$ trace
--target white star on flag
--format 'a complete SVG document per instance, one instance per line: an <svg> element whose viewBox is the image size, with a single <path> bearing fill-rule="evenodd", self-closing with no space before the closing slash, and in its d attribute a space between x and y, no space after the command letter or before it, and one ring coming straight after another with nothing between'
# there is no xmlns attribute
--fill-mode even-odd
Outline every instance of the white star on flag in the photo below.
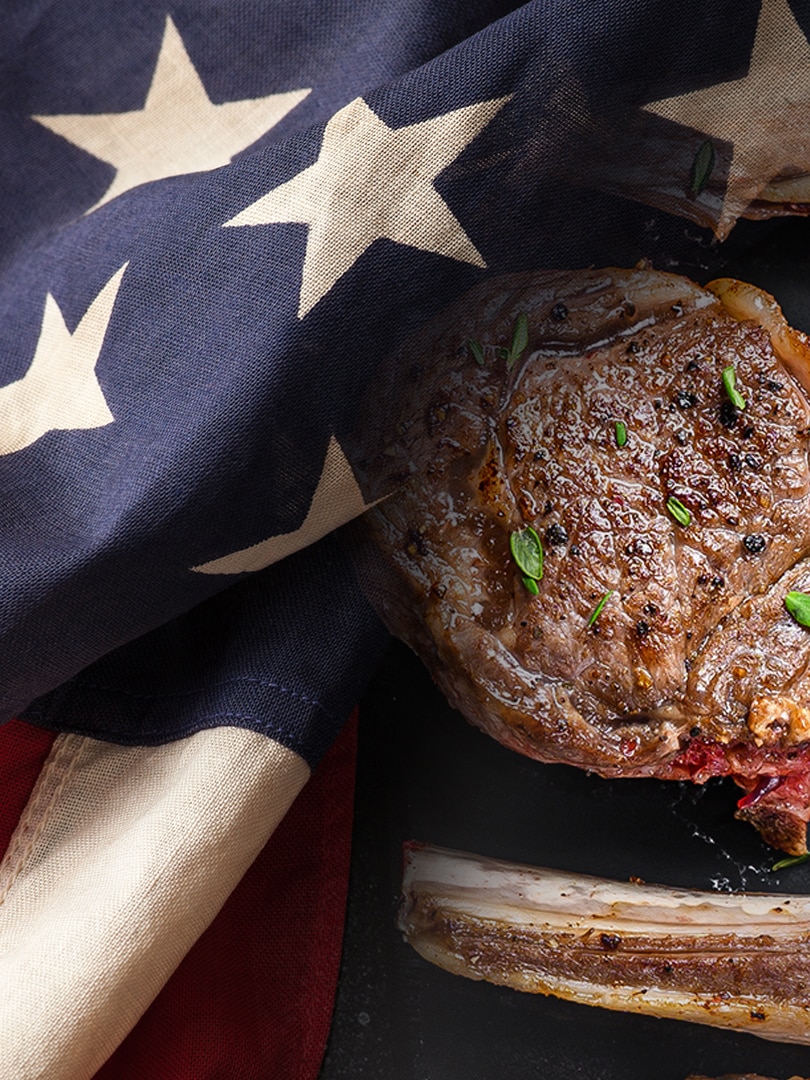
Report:
<svg viewBox="0 0 810 1080"><path fill-rule="evenodd" d="M381 500L367 504L344 452L336 438L331 436L321 474L304 522L292 532L277 535L243 549L203 564L190 568L196 572L211 574L234 574L258 571L308 545L361 514Z"/></svg>
<svg viewBox="0 0 810 1080"><path fill-rule="evenodd" d="M28 370L21 379L0 388L0 455L9 454L29 446L49 431L88 429L107 425L114 420L97 379L95 370L126 264L113 275L93 301L71 335L56 301L48 293L35 354Z"/></svg>
<svg viewBox="0 0 810 1080"><path fill-rule="evenodd" d="M647 104L645 110L734 145L717 233L721 238L727 235L739 215L776 176L810 174L810 141L807 124L810 101L810 44L797 22L787 0L763 0L748 72L745 77Z"/></svg>
<svg viewBox="0 0 810 1080"><path fill-rule="evenodd" d="M88 213L137 185L177 175L214 169L230 162L233 156L259 139L310 93L310 89L300 89L258 98L214 104L210 100L171 18L167 18L164 35L149 91L142 109L124 113L33 116L34 120L116 169L114 181Z"/></svg>
<svg viewBox="0 0 810 1080"><path fill-rule="evenodd" d="M317 161L252 204L224 224L228 226L255 226L276 223L305 223L309 228L299 299L299 318L303 318L376 240L384 239L484 267L484 260L432 182L487 125L509 98L488 100L401 128L389 128L360 97L349 103L328 121Z"/></svg>

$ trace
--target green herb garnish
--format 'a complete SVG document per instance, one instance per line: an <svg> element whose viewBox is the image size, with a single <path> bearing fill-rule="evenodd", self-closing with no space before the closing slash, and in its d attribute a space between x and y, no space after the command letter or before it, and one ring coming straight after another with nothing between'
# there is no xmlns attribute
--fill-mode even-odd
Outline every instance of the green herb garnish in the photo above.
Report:
<svg viewBox="0 0 810 1080"><path fill-rule="evenodd" d="M736 388L736 373L734 367L730 365L723 370L722 375L722 379L724 387L729 398L734 407L740 410L744 410L746 406L745 399Z"/></svg>
<svg viewBox="0 0 810 1080"><path fill-rule="evenodd" d="M485 360L482 346L480 342L474 339L469 339L467 344L476 362L480 366L485 366Z"/></svg>
<svg viewBox="0 0 810 1080"><path fill-rule="evenodd" d="M511 369L527 347L528 341L528 320L525 313L520 313L517 318L514 325L511 345L506 355L507 365L507 369Z"/></svg>
<svg viewBox="0 0 810 1080"><path fill-rule="evenodd" d="M690 176L689 193L693 196L698 196L704 188L713 170L715 162L715 151L712 141L706 140L699 147L693 162Z"/></svg>
<svg viewBox="0 0 810 1080"><path fill-rule="evenodd" d="M627 443L627 429L625 423L621 421L617 421L615 424L615 439L617 447L621 448Z"/></svg>
<svg viewBox="0 0 810 1080"><path fill-rule="evenodd" d="M691 515L689 511L680 500L673 496L671 496L667 499L666 508L671 515L679 524L685 528L689 526L691 522Z"/></svg>
<svg viewBox="0 0 810 1080"><path fill-rule="evenodd" d="M516 531L511 533L509 542L512 555L516 564L525 576L536 581L541 579L543 574L543 551L540 539L536 531L529 526L522 530Z"/></svg>
<svg viewBox="0 0 810 1080"><path fill-rule="evenodd" d="M803 626L810 627L810 595L799 591L790 591L785 597L784 601L786 609L796 622Z"/></svg>
<svg viewBox="0 0 810 1080"><path fill-rule="evenodd" d="M529 593L535 596L539 595L539 588L535 579L525 575L522 578L522 582Z"/></svg>
<svg viewBox="0 0 810 1080"><path fill-rule="evenodd" d="M772 871L777 871L800 864L810 859L810 853L806 853L802 855L788 857L778 861L771 867Z"/></svg>
<svg viewBox="0 0 810 1080"><path fill-rule="evenodd" d="M615 590L610 590L601 599L592 613L587 624L589 628L595 623L613 592Z"/></svg>

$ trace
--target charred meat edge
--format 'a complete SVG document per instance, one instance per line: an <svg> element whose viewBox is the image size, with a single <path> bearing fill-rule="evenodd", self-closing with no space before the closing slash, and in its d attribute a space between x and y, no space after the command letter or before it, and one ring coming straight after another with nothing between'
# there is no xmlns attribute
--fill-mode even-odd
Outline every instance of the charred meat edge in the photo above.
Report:
<svg viewBox="0 0 810 1080"><path fill-rule="evenodd" d="M397 924L409 944L426 959L454 974L585 1004L743 1031L773 1041L810 1044L810 897L758 893L720 894L617 881L512 863L416 842L405 844L402 895Z"/></svg>

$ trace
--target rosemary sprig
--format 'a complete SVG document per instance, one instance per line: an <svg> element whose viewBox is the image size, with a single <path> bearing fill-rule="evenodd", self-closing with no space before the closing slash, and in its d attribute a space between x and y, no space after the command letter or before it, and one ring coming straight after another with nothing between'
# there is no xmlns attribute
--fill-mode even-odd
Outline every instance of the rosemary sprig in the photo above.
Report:
<svg viewBox="0 0 810 1080"><path fill-rule="evenodd" d="M776 862L772 867L772 871L777 871L800 864L810 859L810 853L806 853L802 855L787 857Z"/></svg>

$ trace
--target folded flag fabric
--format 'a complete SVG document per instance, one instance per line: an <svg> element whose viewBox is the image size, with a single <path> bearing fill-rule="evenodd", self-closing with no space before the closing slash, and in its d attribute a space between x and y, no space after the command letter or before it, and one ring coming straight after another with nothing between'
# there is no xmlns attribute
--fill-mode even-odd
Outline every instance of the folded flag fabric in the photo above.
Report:
<svg viewBox="0 0 810 1080"><path fill-rule="evenodd" d="M25 791L0 873L0 1078L89 1078L123 1041L255 859L341 728L386 643L343 527L397 488L398 477L370 475L365 466L384 443L389 410L376 391L386 355L442 305L487 275L530 268L636 263L699 271L706 244L735 245L740 219L810 212L810 16L790 0L682 4L677 13L654 0L536 0L524 5L497 0L354 0L235 0L228 4L73 0L64 4L12 4L4 15L0 174L0 719L37 725L7 744L10 806Z"/></svg>
<svg viewBox="0 0 810 1080"><path fill-rule="evenodd" d="M212 1080L225 1076L283 1077L287 1080L313 1080L318 1074L329 1028L340 957L351 835L356 723L347 724L271 838L202 937L195 944L138 1024L97 1074L97 1080Z"/></svg>
<svg viewBox="0 0 810 1080"><path fill-rule="evenodd" d="M133 784L116 775L104 743L51 733L14 720L0 730L0 842L8 840L16 823L15 848L5 850L3 891L17 878L10 898L13 926L5 928L6 951L0 977L3 998L0 1073L4 1076L98 1076L100 1080L205 1080L223 1076L283 1076L293 1080L313 1080L319 1068L328 1030L339 960L351 830L356 724L346 726L276 831L248 869L248 862L290 799L290 782L254 793L253 801L269 804L251 815L223 804L221 786L210 796L225 824L198 808L199 788L185 808L177 795L205 776L199 760L207 752L189 740L182 769L125 749L126 769L137 768L142 780ZM109 1055L154 995L156 965L170 978L146 1013L97 1074L94 1069ZM103 775L105 817L117 818L111 828L95 820L93 779ZM243 877L201 938L183 955L243 871ZM258 771L245 764L231 779L246 789ZM265 781L282 772L284 761L264 770ZM133 906L130 890L136 879L139 904ZM261 746L242 756L262 759ZM91 840L99 855L83 853ZM146 797L143 778L153 788Z"/></svg>

